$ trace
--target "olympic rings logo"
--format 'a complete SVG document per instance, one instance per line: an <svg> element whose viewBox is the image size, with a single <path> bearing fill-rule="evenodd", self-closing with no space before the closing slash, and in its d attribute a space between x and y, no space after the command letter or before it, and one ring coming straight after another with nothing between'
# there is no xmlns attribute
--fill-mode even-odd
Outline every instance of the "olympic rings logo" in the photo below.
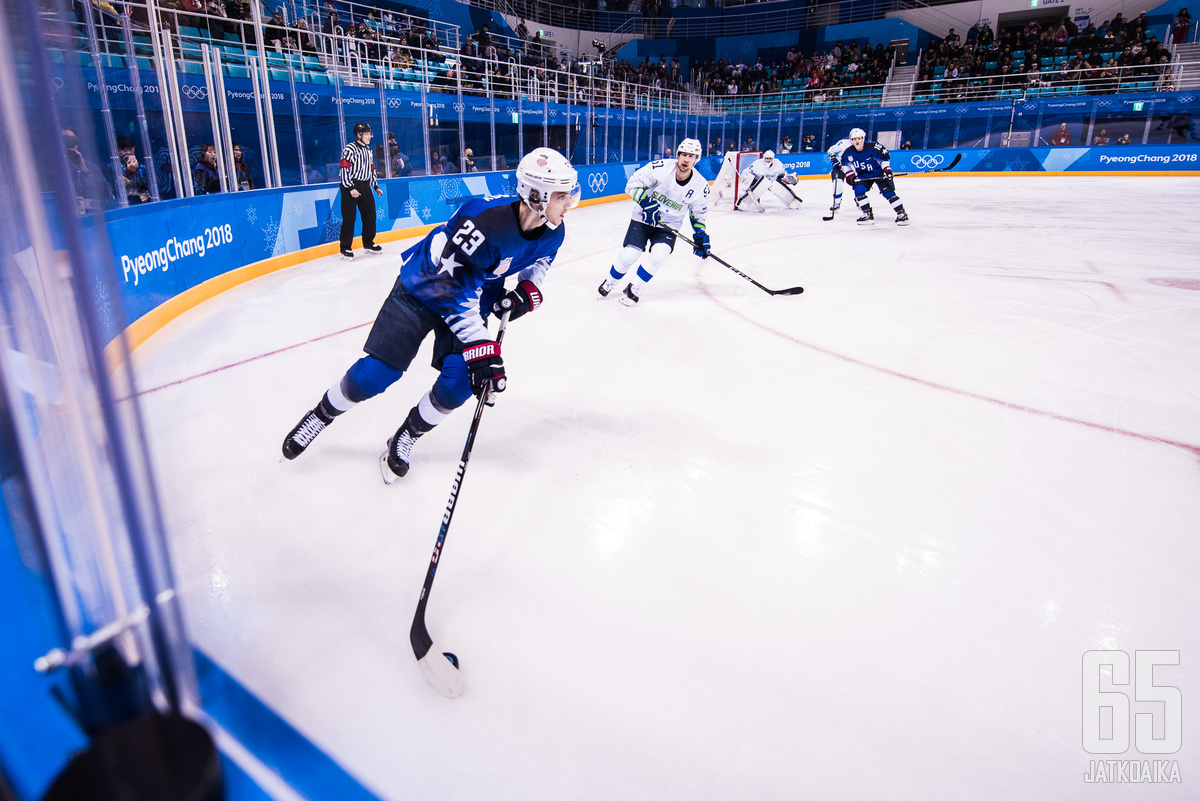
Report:
<svg viewBox="0 0 1200 801"><path fill-rule="evenodd" d="M300 93L298 97L301 102L306 105L313 105L317 103L319 97L314 93Z"/></svg>
<svg viewBox="0 0 1200 801"><path fill-rule="evenodd" d="M202 86L185 85L181 89L182 93L188 98L194 100L199 100L206 99L208 95L207 88Z"/></svg>
<svg viewBox="0 0 1200 801"><path fill-rule="evenodd" d="M465 103L453 103L453 109L460 113L464 111L465 107Z"/></svg>
<svg viewBox="0 0 1200 801"><path fill-rule="evenodd" d="M394 109L401 108L403 104L403 100L398 98L387 98L387 106Z"/></svg>
<svg viewBox="0 0 1200 801"><path fill-rule="evenodd" d="M932 169L941 165L944 161L944 157L940 154L934 154L932 155L917 155L912 157L912 166L919 169Z"/></svg>
<svg viewBox="0 0 1200 801"><path fill-rule="evenodd" d="M588 184L592 191L596 193L603 191L607 184L608 180L608 175L605 173L594 173L588 177Z"/></svg>

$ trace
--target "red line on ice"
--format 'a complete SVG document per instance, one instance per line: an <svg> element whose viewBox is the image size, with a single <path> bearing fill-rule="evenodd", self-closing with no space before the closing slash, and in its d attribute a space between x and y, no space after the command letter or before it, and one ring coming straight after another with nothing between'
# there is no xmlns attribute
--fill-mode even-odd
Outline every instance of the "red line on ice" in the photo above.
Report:
<svg viewBox="0 0 1200 801"><path fill-rule="evenodd" d="M713 295L703 283L699 282L700 290L718 305L752 325L793 343L843 361L907 381L1033 415L1082 426L1144 441L1158 443L1186 450L1200 458L1200 446L1183 443L1151 435L1130 431L1112 426L1065 416L945 385L873 364L805 342L768 326L743 314L723 303Z"/></svg>

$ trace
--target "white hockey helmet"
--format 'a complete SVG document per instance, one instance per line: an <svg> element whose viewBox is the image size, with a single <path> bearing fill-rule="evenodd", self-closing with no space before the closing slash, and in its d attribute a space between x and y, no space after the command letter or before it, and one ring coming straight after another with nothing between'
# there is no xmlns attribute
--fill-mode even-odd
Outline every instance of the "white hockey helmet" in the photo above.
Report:
<svg viewBox="0 0 1200 801"><path fill-rule="evenodd" d="M856 127L851 130L848 137L852 140L857 138L861 138L865 140L866 134L864 130Z"/></svg>
<svg viewBox="0 0 1200 801"><path fill-rule="evenodd" d="M517 194L528 207L537 213L550 228L555 228L545 217L546 203L554 192L568 192L571 198L570 209L578 205L581 195L577 172L563 155L550 148L538 147L522 158L516 170Z"/></svg>
<svg viewBox="0 0 1200 801"><path fill-rule="evenodd" d="M775 154L772 150L768 150L763 153L762 157L767 160L772 160L775 158Z"/></svg>
<svg viewBox="0 0 1200 801"><path fill-rule="evenodd" d="M699 140L694 138L686 138L680 142L677 150L677 154L683 154L692 155L698 158L702 157L703 153L702 146Z"/></svg>

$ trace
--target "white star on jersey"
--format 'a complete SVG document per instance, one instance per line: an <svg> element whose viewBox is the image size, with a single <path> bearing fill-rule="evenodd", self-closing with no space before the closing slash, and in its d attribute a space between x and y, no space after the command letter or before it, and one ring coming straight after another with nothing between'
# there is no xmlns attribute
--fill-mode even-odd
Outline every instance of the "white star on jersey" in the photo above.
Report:
<svg viewBox="0 0 1200 801"><path fill-rule="evenodd" d="M454 257L453 252L442 257L439 262L439 268L438 273L439 275L444 272L448 272L454 278L454 270L458 267L462 266Z"/></svg>

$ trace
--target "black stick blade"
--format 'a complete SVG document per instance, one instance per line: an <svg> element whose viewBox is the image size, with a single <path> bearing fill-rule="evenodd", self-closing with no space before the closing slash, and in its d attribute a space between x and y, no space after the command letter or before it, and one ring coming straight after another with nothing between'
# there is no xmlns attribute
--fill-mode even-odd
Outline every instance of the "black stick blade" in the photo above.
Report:
<svg viewBox="0 0 1200 801"><path fill-rule="evenodd" d="M804 293L804 288L801 286L794 287L773 291L772 294L777 295L798 295Z"/></svg>

